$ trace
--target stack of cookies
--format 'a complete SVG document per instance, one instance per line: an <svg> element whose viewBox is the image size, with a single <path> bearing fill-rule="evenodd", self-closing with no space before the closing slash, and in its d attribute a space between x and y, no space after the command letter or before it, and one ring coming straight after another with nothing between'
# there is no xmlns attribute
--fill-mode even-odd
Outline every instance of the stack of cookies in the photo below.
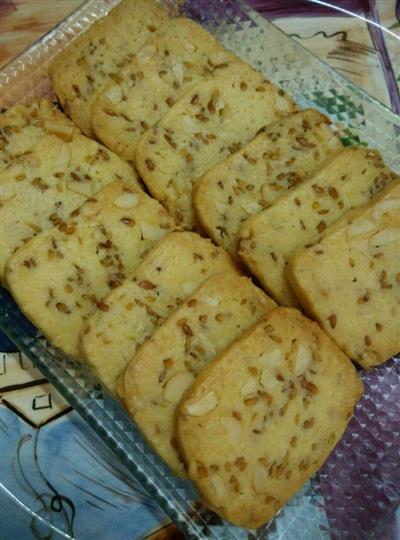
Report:
<svg viewBox="0 0 400 540"><path fill-rule="evenodd" d="M345 430L363 390L352 359L365 369L382 363L399 350L400 177L386 166L378 152L361 147L344 148L331 122L317 110L300 110L290 96L217 42L209 33L189 19L173 18L154 0L122 0L109 14L76 39L56 58L50 73L55 93L64 112L47 101L15 106L0 116L0 186L1 236L0 277L26 315L55 346L78 361L86 361L106 388L121 400L148 441L177 475L193 480L206 504L232 523L254 529L273 517L327 458Z"/></svg>

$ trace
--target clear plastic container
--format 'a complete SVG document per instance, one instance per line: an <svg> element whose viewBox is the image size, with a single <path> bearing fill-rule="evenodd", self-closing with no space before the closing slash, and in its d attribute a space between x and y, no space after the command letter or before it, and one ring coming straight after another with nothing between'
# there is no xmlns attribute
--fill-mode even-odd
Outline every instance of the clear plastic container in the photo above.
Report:
<svg viewBox="0 0 400 540"><path fill-rule="evenodd" d="M189 538L248 539L278 539L315 540L325 538L354 540L378 537L381 529L400 504L400 358L395 358L377 369L361 372L365 387L365 393L345 434L324 466L279 513L276 518L257 531L243 530L226 523L200 503L195 489L190 483L177 479L148 446L120 404L111 398L85 366L66 358L41 336L24 317L6 290L0 288L0 327L34 363L87 422L113 450L183 532ZM327 114L337 125L346 144L362 143L379 149L389 166L400 172L400 118L322 62L245 4L234 0L191 0L183 1L164 0L172 13L181 13L201 23L228 48L263 72L269 78L287 90L302 107L311 106ZM0 71L0 106L5 108L17 103L52 95L47 73L51 60L72 39L110 9L115 2L104 0L89 0L58 26Z"/></svg>

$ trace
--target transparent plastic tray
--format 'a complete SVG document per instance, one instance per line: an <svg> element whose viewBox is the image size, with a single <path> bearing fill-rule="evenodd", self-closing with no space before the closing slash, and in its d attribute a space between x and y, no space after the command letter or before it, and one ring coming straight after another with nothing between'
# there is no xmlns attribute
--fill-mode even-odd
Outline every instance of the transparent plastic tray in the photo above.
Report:
<svg viewBox="0 0 400 540"><path fill-rule="evenodd" d="M112 399L84 365L73 362L48 343L24 317L6 290L0 288L0 327L34 363L87 422L114 451L125 465L143 485L188 538L317 540L327 538L356 540L376 538L400 502L400 358L396 357L381 367L361 373L366 391L344 436L324 466L279 513L276 518L257 531L247 531L230 525L202 506L192 484L177 479L147 445L120 404ZM380 150L389 166L400 172L400 118L326 65L242 2L231 0L163 0L171 12L184 14L201 23L227 47L262 71L265 75L288 91L302 107L311 106L322 111L339 125L344 142L367 144ZM110 9L116 1L90 0L25 52L0 71L0 107L6 108L14 104L52 95L47 74L52 59L72 39Z"/></svg>

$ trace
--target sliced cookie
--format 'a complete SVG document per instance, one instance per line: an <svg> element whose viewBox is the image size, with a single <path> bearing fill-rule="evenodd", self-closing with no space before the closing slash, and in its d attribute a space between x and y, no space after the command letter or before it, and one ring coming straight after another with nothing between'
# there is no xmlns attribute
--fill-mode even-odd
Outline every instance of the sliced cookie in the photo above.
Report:
<svg viewBox="0 0 400 540"><path fill-rule="evenodd" d="M141 347L128 365L124 375L124 392L123 399L128 410L149 442L173 470L176 473L183 476L185 471L176 448L174 432L174 416L176 407L184 392L208 362L253 324L264 316L275 304L247 278L224 273L209 278Z"/></svg>
<svg viewBox="0 0 400 540"><path fill-rule="evenodd" d="M289 259L297 249L318 241L321 233L349 210L367 202L388 183L399 176L386 167L378 153L361 147L353 147L345 149L327 162L319 172L282 196L270 207L250 217L242 226L239 233L238 251L240 256L251 271L260 281L269 294L279 303L285 305L298 305L289 284L286 275L286 269Z"/></svg>
<svg viewBox="0 0 400 540"><path fill-rule="evenodd" d="M214 246L211 241L191 232L173 232L160 241L131 276L119 287L104 299L109 308L107 311L96 311L88 319L81 338L81 346L84 357L102 382L112 393L116 393L116 379L134 355L137 349L154 331L169 316L210 276L219 273L237 273L237 269L229 255L222 249Z"/></svg>
<svg viewBox="0 0 400 540"><path fill-rule="evenodd" d="M293 102L284 92L268 81L264 80L263 76L249 65L242 62L234 62L214 77L198 82L160 121L157 126L147 131L140 139L137 146L135 164L152 195L163 203L179 224L191 230L195 224L195 216L192 204L192 186L194 181L214 165L233 153L252 140L260 129L294 111L295 107Z"/></svg>
<svg viewBox="0 0 400 540"><path fill-rule="evenodd" d="M81 208L74 210L67 221L58 220L52 229L42 232L22 246L8 260L5 273L6 282L21 309L26 315L53 344L71 356L78 356L79 334L89 315L94 309L109 310L108 305L104 301L105 296L135 270L149 250L153 248L158 240L167 234L172 225L172 220L158 203L142 192L121 181L115 181L97 193L94 198L89 198Z"/></svg>
<svg viewBox="0 0 400 540"><path fill-rule="evenodd" d="M6 166L1 175L0 182L0 202L2 234L0 236L0 281L7 258L22 244L43 230L51 228L56 223L68 219L69 213L106 185L116 180L121 179L139 190L136 172L123 160L101 145L80 134L75 129L68 138L65 132L57 135L44 135L38 142L23 153L14 157Z"/></svg>
<svg viewBox="0 0 400 540"><path fill-rule="evenodd" d="M38 142L47 134L53 134L68 141L74 134L79 132L72 122L50 102L44 99L27 104L17 105L0 114L0 171L7 168L13 161L13 158L25 153Z"/></svg>
<svg viewBox="0 0 400 540"><path fill-rule="evenodd" d="M168 20L149 38L141 49L107 86L99 93L92 106L92 125L97 137L108 147L127 160L133 160L137 141L144 131L155 124L172 106L180 98L201 78L217 73L227 66L229 62L237 58L221 47L214 37L192 20L183 18Z"/></svg>
<svg viewBox="0 0 400 540"><path fill-rule="evenodd" d="M178 406L176 428L178 443L188 467L189 478L195 482L205 503L233 524L255 529L271 518L322 465L342 435L362 392L362 384L351 362L318 326L293 309L278 308L269 312L266 317L212 361L196 379Z"/></svg>
<svg viewBox="0 0 400 540"><path fill-rule="evenodd" d="M320 323L325 330L348 355L364 367L370 367L381 363L400 351L400 180L388 186L368 204L347 214L327 230L320 241L311 247L297 251L290 263L288 270L289 280L301 303Z"/></svg>
<svg viewBox="0 0 400 540"><path fill-rule="evenodd" d="M276 198L289 189L297 185L320 168L323 161L335 152L343 148L340 141L329 127L330 121L322 114L312 109L308 109L290 115L284 119L269 126L250 143L224 161L214 166L196 181L193 191L193 203L198 217L202 226L215 242L229 251L233 257L237 257L237 243L240 226L249 216L271 205Z"/></svg>
<svg viewBox="0 0 400 540"><path fill-rule="evenodd" d="M129 63L131 58L166 18L165 13L160 4L153 0L122 0L108 15L95 22L87 31L79 36L65 49L58 55L50 69L50 74L54 90L64 110L87 136L94 137L91 125L91 106L99 91L116 75L119 70Z"/></svg>

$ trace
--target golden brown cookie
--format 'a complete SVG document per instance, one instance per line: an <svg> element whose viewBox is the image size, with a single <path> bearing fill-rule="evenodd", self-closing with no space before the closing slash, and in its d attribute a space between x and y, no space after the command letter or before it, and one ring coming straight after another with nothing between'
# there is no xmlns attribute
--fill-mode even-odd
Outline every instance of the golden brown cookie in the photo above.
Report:
<svg viewBox="0 0 400 540"><path fill-rule="evenodd" d="M210 79L200 81L179 101L170 109L155 127L145 132L137 143L135 164L142 178L152 195L162 203L179 224L188 229L193 228L196 223L192 200L192 187L195 180L213 166L238 150L253 139L260 129L294 111L296 106L288 95L267 80L261 74L245 62L234 62Z"/></svg>
<svg viewBox="0 0 400 540"><path fill-rule="evenodd" d="M329 127L329 120L317 111L308 109L290 115L282 120L269 126L252 141L237 152L212 168L196 181L193 191L193 205L202 226L214 241L228 250L233 257L237 257L237 248L238 234L241 224L250 216L271 205L278 197L297 185L320 168L325 159L343 147L338 138Z"/></svg>
<svg viewBox="0 0 400 540"><path fill-rule="evenodd" d="M210 240L202 238L198 234L189 232L173 232L160 241L148 254L138 268L124 283L105 298L105 302L110 308L106 311L95 311L88 319L81 335L81 347L85 358L99 378L112 393L116 393L117 378L134 355L138 348L156 329L167 318L210 276L219 273L237 273L237 269L232 260L224 250L213 245Z"/></svg>
<svg viewBox="0 0 400 540"><path fill-rule="evenodd" d="M176 407L184 392L208 363L243 332L265 315L275 304L247 278L225 273L210 277L141 347L128 365L124 375L124 402L129 412L149 442L173 470L177 474L182 476L186 473L177 451L174 431L174 418Z"/></svg>
<svg viewBox="0 0 400 540"><path fill-rule="evenodd" d="M97 96L92 106L92 125L97 137L107 146L126 160L133 160L138 139L148 128L153 126L195 83L204 77L209 77L227 67L228 63L237 58L231 53L223 49L213 36L191 19L177 18L165 21L157 31L152 34L140 50L118 74L116 78L108 83Z"/></svg>
<svg viewBox="0 0 400 540"><path fill-rule="evenodd" d="M142 192L121 181L115 181L98 192L94 198L89 198L81 208L74 210L67 221L56 220L52 229L40 233L17 250L8 261L5 274L6 283L22 311L53 344L69 355L76 357L79 353L79 335L90 313L96 309L107 311L109 307L103 300L111 290L119 286L139 265L147 253L173 226L172 220L158 203Z"/></svg>
<svg viewBox="0 0 400 540"><path fill-rule="evenodd" d="M166 16L164 11L159 3L153 0L122 0L108 15L95 22L87 31L75 38L73 42L57 56L50 69L51 80L55 92L65 112L86 135L93 138L94 134L91 125L91 105L99 92L123 67L129 63L130 59L165 20Z"/></svg>
<svg viewBox="0 0 400 540"><path fill-rule="evenodd" d="M137 174L126 162L101 145L82 135L78 131L68 126L70 132L60 131L45 135L25 152L12 158L1 174L0 181L0 200L1 222L0 247L0 281L7 258L22 244L42 231L51 228L56 221L68 219L70 212L83 204L85 200L113 181L120 179L140 190ZM24 133L29 128L23 128Z"/></svg>
<svg viewBox="0 0 400 540"><path fill-rule="evenodd" d="M302 305L318 320L324 329L348 355L366 368L382 363L400 351L400 185L400 181L396 181L388 186L369 203L345 215L326 232L318 243L308 248L297 251L289 264L288 272L289 280Z"/></svg>
<svg viewBox="0 0 400 540"><path fill-rule="evenodd" d="M296 250L318 241L321 234L331 225L348 211L367 202L387 184L399 176L385 166L378 153L361 147L351 147L344 150L330 159L317 173L279 198L268 208L252 216L241 226L238 245L239 255L251 271L261 282L266 291L280 304L296 306L297 302L286 276L286 269L289 260Z"/></svg>
<svg viewBox="0 0 400 540"><path fill-rule="evenodd" d="M342 435L362 392L362 384L351 362L318 326L293 309L278 308L270 311L262 320L211 362L199 375L178 406L177 421L177 440L187 466L190 479L194 481L205 503L233 524L255 529L271 518L322 465Z"/></svg>

